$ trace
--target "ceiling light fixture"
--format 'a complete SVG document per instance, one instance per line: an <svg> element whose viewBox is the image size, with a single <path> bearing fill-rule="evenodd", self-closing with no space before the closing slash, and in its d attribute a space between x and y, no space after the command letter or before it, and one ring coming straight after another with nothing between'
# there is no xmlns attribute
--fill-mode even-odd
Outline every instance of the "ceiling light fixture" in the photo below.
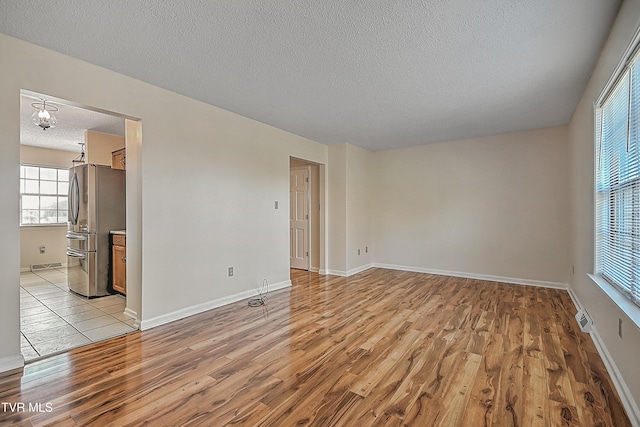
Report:
<svg viewBox="0 0 640 427"><path fill-rule="evenodd" d="M81 147L81 155L76 158L72 160L72 164L75 166L76 163L85 163L85 143L83 142L79 143L78 143Z"/></svg>
<svg viewBox="0 0 640 427"><path fill-rule="evenodd" d="M57 123L57 120L53 113L58 111L58 108L56 106L46 103L46 100L42 100L42 102L35 102L30 105L37 110L33 113L32 118L34 124L40 127L44 130L55 127Z"/></svg>

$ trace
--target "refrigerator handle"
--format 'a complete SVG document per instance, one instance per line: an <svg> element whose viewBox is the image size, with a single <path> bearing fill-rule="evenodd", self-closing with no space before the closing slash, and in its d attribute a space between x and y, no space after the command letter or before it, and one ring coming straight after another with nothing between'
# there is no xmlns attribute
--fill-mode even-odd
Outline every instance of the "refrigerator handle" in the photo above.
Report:
<svg viewBox="0 0 640 427"><path fill-rule="evenodd" d="M87 239L87 237L86 236L69 233L67 233L66 236L67 239L74 240L81 240L86 241Z"/></svg>
<svg viewBox="0 0 640 427"><path fill-rule="evenodd" d="M67 251L66 254L71 257L83 259L87 258L86 257L85 255L69 251Z"/></svg>
<svg viewBox="0 0 640 427"><path fill-rule="evenodd" d="M69 188L69 195L68 199L69 209L69 213L71 217L71 221L73 225L77 225L78 218L79 212L79 188L77 176L76 172L74 171L70 187Z"/></svg>

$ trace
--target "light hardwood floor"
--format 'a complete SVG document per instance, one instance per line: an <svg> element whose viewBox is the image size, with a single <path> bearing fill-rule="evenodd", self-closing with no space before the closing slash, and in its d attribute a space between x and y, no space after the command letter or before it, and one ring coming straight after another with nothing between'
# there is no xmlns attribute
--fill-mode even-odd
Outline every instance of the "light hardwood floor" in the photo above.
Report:
<svg viewBox="0 0 640 427"><path fill-rule="evenodd" d="M292 288L272 293L264 307L251 308L243 301L143 332L137 332L29 364L22 372L0 377L0 402L42 404L42 412L0 412L0 423L67 426L146 425L349 426L626 426L631 425L589 335L580 332L573 317L575 309L566 291L379 269L371 269L347 279L292 270Z"/></svg>

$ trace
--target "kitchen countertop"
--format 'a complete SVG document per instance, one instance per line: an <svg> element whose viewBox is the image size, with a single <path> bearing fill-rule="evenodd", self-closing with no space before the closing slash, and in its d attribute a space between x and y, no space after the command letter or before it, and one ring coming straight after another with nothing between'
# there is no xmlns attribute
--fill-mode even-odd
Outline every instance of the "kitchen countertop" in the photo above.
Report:
<svg viewBox="0 0 640 427"><path fill-rule="evenodd" d="M112 230L111 229L110 234L121 235L126 235L126 230Z"/></svg>

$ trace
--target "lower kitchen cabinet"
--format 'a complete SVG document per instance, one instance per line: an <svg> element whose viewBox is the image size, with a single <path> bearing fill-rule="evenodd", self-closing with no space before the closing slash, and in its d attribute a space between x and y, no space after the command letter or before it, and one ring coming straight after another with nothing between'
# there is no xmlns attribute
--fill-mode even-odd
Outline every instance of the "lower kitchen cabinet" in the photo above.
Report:
<svg viewBox="0 0 640 427"><path fill-rule="evenodd" d="M112 235L112 276L113 280L112 285L114 291L126 294L126 236L122 235Z"/></svg>

